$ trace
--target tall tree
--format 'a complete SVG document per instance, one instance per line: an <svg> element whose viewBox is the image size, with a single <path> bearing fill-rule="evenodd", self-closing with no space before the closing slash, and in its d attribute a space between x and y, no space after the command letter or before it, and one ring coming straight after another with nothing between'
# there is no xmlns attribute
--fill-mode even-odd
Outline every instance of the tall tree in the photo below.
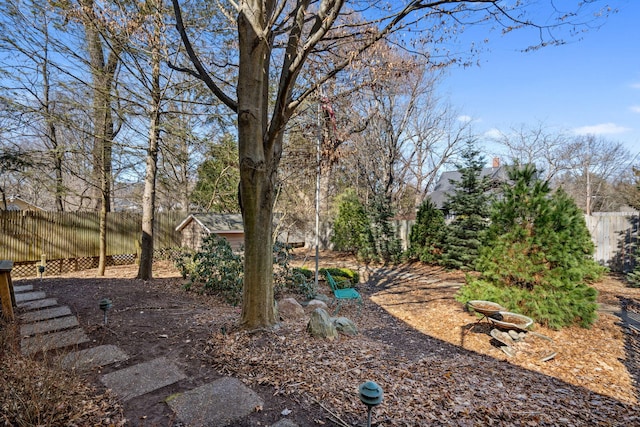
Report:
<svg viewBox="0 0 640 427"><path fill-rule="evenodd" d="M593 211L608 210L613 194L612 186L630 165L629 161L631 157L628 150L619 142L614 142L591 135L576 138L564 147L564 155L568 160L569 167L559 183L584 211L587 215L591 215Z"/></svg>
<svg viewBox="0 0 640 427"><path fill-rule="evenodd" d="M58 23L52 7L45 1L33 0L24 2L4 1L0 2L0 13L3 31L0 35L0 51L4 52L1 61L7 72L0 87L0 96L4 101L8 110L12 111L16 129L11 139L19 139L22 146L29 145L33 151L32 158L39 161L32 164L37 171L25 172L35 181L35 185L45 188L53 194L54 206L56 210L63 212L67 190L64 181L64 160L67 149L60 135L60 129L66 126L64 112L68 107L61 94L64 82L59 71L61 56L57 45L61 36L56 27Z"/></svg>
<svg viewBox="0 0 640 427"><path fill-rule="evenodd" d="M504 1L434 1L412 0L400 5L338 0L299 0L283 1L242 0L219 5L229 21L212 23L211 28L235 28L236 34L219 34L209 42L208 47L235 45L238 49L236 55L204 61L196 51L183 20L179 0L172 0L176 16L176 26L193 66L184 70L203 80L215 96L237 114L240 175L240 199L245 229L245 272L241 323L248 328L270 327L277 319L273 295L272 258L272 225L278 168L283 150L284 132L287 123L297 108L321 85L358 60L361 54L383 39L402 29L410 29L419 37L397 41L406 43L415 51L427 52L426 46L434 48L448 33L449 27L462 23L495 20L508 31L525 26L535 26L543 35L558 25L567 26L568 15L552 7L552 17L545 16L547 24L535 25L530 10L520 4ZM552 37L543 44L556 44L561 41ZM336 47L351 44L348 51L338 51ZM231 69L238 70L233 78L225 79ZM450 63L454 58L444 53L445 62ZM539 17L539 6L535 5L533 12ZM237 60L234 68L226 65Z"/></svg>
<svg viewBox="0 0 640 427"><path fill-rule="evenodd" d="M444 214L453 216L453 220L447 225L444 239L443 252L441 259L442 264L449 268L464 269L473 269L481 247L483 234L488 225L489 211L489 190L491 184L488 177L481 174L485 163L473 141L468 141L466 149L462 154L463 164L459 165L460 180L452 182L453 186L453 194L449 195L443 206Z"/></svg>
<svg viewBox="0 0 640 427"><path fill-rule="evenodd" d="M535 165L546 181L552 181L556 176L571 168L569 162L572 156L566 148L570 141L569 137L562 132L555 131L547 127L543 123L539 123L535 126L521 126L512 128L508 133L501 133L496 140L507 149L507 153L509 157L508 164Z"/></svg>
<svg viewBox="0 0 640 427"><path fill-rule="evenodd" d="M154 222L156 206L156 183L158 164L158 156L160 141L163 91L161 85L161 66L163 42L161 34L163 29L163 19L162 0L147 3L152 7L150 29L147 34L150 51L149 63L151 70L149 85L150 102L149 107L149 129L148 148L146 158L146 168L142 208L142 212L140 259L137 279L148 280L152 278L154 243Z"/></svg>
<svg viewBox="0 0 640 427"><path fill-rule="evenodd" d="M67 14L75 19L83 26L91 80L93 155L93 168L97 193L94 207L100 214L100 242L98 274L103 276L106 269L107 213L111 211L112 172L113 149L114 139L118 131L114 117L114 92L117 81L116 74L124 51L135 33L143 23L148 12L145 5L139 10L135 6L119 3L114 5L101 3L94 0L78 0L77 4L70 5L66 10Z"/></svg>

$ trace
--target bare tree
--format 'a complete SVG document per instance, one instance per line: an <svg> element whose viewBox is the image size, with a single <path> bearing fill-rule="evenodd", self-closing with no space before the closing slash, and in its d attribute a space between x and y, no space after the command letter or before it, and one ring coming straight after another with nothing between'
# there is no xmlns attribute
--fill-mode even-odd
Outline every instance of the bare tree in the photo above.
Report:
<svg viewBox="0 0 640 427"><path fill-rule="evenodd" d="M363 53L382 39L401 29L410 28L420 35L408 43L415 43L414 51L426 53L428 44L435 48L447 28L460 23L495 21L507 31L524 26L535 26L544 38L535 45L559 43L558 39L546 37L547 31L558 25L567 26L567 16L551 5L551 11L558 19L550 24L536 25L527 14L530 10L520 4L500 1L433 1L411 0L398 7L366 2L347 2L343 0L285 1L240 0L220 6L227 22L212 22L211 27L234 29L226 33L219 32L209 45L211 50L227 41L238 48L236 56L231 56L233 67L225 60L203 63L184 24L179 0L172 0L176 16L176 26L193 66L181 69L203 80L214 95L237 114L240 175L240 198L244 223L245 243L244 287L241 323L248 328L270 327L277 321L273 292L272 232L273 208L276 195L277 174L283 149L284 131L291 116L317 88L350 66ZM335 48L347 42L353 48L345 55ZM232 79L225 79L231 69L238 71ZM443 61L449 63L454 58L444 54ZM364 15L356 13L359 8L368 9ZM315 70L306 74L301 78L304 69ZM373 18L367 22L365 15ZM536 3L535 12L540 10Z"/></svg>
<svg viewBox="0 0 640 427"><path fill-rule="evenodd" d="M33 159L38 161L32 164L39 172L31 174L36 186L46 189L53 194L55 209L59 211L64 210L64 198L67 191L63 177L65 146L61 141L59 129L66 125L64 112L66 108L60 93L64 82L58 69L60 58L60 52L56 52L56 41L53 37L61 35L55 29L56 17L48 3L44 1L33 0L17 4L11 1L0 2L0 10L4 24L4 30L0 36L0 50L4 50L10 57L4 61L7 73L3 80L1 97L4 99L6 108L13 112L16 128L12 138L22 140L22 145L29 145L33 151ZM54 176L51 180L51 169Z"/></svg>
<svg viewBox="0 0 640 427"><path fill-rule="evenodd" d="M88 55L87 65L91 76L90 89L91 87L92 112L91 117L93 142L93 172L97 186L94 209L100 212L100 242L98 274L103 275L106 267L107 214L111 209L111 200L113 164L113 150L114 140L119 130L114 117L114 92L118 81L116 75L123 53L134 35L144 22L148 11L144 3L140 10L137 5L120 3L114 4L105 4L91 0L79 0L60 5L62 13L82 26Z"/></svg>
<svg viewBox="0 0 640 427"><path fill-rule="evenodd" d="M552 181L558 175L570 168L570 160L573 155L567 147L572 140L563 132L559 132L549 128L543 123L539 123L535 126L528 127L524 125L512 128L508 133L503 133L495 140L506 148L510 163L517 163L522 165L531 164L536 166L539 171L543 174L542 178L547 181Z"/></svg>
<svg viewBox="0 0 640 427"><path fill-rule="evenodd" d="M573 141L566 145L562 154L568 161L569 168L562 178L560 184L576 201L578 205L582 207L587 215L591 215L594 210L606 210L612 195L612 185L624 172L630 166L629 162L631 158L629 151L625 149L622 143L609 141L592 135L576 137Z"/></svg>

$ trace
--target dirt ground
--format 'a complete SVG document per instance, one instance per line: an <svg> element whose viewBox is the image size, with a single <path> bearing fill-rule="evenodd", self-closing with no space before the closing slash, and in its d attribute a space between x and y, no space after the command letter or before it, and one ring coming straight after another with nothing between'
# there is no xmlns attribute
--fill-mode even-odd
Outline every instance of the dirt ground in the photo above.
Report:
<svg viewBox="0 0 640 427"><path fill-rule="evenodd" d="M225 375L236 376L262 396L266 404L237 426L269 425L285 416L301 426L364 424L367 410L358 399L357 386L365 380L375 380L384 390L384 403L374 410L374 425L640 425L638 401L640 373L638 332L623 328L618 317L603 312L592 329L570 328L555 332L536 325L535 331L552 339L555 357L545 363L525 352L509 358L489 335L491 327L468 312L452 298L464 276L416 263L393 267L365 266L339 254L323 253L320 266L349 266L362 274L359 289L365 300L362 310L347 304L339 314L354 319L361 333L356 337L341 336L333 341L313 339L305 332L306 318L282 322L277 329L250 334L236 328L240 310L221 303L217 298L184 291L181 278L169 262L158 263L154 268L154 280L147 282L135 280L135 266L108 268L106 277L97 277L94 270L58 277L16 280L16 284L32 284L74 311L93 342L87 345L115 344L131 356L129 361L92 372L87 378L100 390L99 375L162 356L170 357L189 378L126 403L125 413L130 425L161 426L178 425L163 399L172 394L202 385ZM622 282L610 277L597 285L602 303L619 306L621 299L640 302L640 289L627 288ZM110 298L114 304L105 327L98 305L101 298ZM313 268L313 260L302 252L296 262Z"/></svg>

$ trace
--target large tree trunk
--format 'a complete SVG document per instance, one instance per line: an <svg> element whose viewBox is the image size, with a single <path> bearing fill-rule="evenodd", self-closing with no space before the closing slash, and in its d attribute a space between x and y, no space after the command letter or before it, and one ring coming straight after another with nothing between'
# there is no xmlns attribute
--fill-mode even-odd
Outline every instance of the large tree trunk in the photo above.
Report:
<svg viewBox="0 0 640 427"><path fill-rule="evenodd" d="M273 264L272 223L275 188L275 175L279 158L273 154L272 143L267 136L269 44L267 39L256 34L248 19L260 20L255 17L247 18L242 12L238 19L239 43L240 49L238 90L238 125L240 181L240 203L244 220L245 248L244 278L242 314L241 323L245 328L254 329L273 326L277 321L273 290ZM257 7L252 10L261 10Z"/></svg>
<svg viewBox="0 0 640 427"><path fill-rule="evenodd" d="M144 280L150 280L152 276L153 256L154 246L153 242L154 238L154 222L156 191L157 162L158 152L158 143L160 131L160 116L159 111L155 110L153 115L150 132L149 148L146 161L146 170L145 185L143 197L142 231L140 260L137 278Z"/></svg>
<svg viewBox="0 0 640 427"><path fill-rule="evenodd" d="M92 113L94 138L93 155L93 173L96 192L94 209L100 213L99 263L98 268L98 275L104 275L106 264L107 240L107 214L111 209L112 151L115 129L113 120L111 90L121 50L120 46L113 46L105 62L105 55L100 33L94 22L95 18L93 12L94 0L81 0L81 5L83 9L83 23L88 50L91 69L92 85L93 109Z"/></svg>
<svg viewBox="0 0 640 427"><path fill-rule="evenodd" d="M103 276L105 272L106 264L107 242L107 213L110 212L111 190L113 122L111 111L111 98L109 92L111 89L111 79L106 79L106 82L94 89L94 96L97 98L94 101L95 126L94 130L96 134L94 138L94 170L97 170L96 177L99 181L99 197L97 207L100 213L100 230L98 275ZM103 79L96 80L103 82Z"/></svg>
<svg viewBox="0 0 640 427"><path fill-rule="evenodd" d="M158 151L160 135L160 105L161 101L160 78L160 22L156 20L154 31L154 39L151 44L153 49L152 53L151 106L151 113L149 141L149 146L146 161L146 170L145 185L143 197L143 204L141 248L139 268L137 278L144 280L150 280L152 276L154 241L154 221L156 194L156 186Z"/></svg>

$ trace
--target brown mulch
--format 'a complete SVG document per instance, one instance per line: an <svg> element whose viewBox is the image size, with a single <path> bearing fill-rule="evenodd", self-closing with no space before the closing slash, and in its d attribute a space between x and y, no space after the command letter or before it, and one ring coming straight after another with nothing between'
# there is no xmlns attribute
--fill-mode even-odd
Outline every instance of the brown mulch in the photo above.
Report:
<svg viewBox="0 0 640 427"><path fill-rule="evenodd" d="M209 382L223 375L234 375L265 398L265 405L238 426L268 425L285 416L301 426L364 424L367 409L358 399L357 386L368 379L377 382L384 391L384 403L373 410L374 425L384 426L453 425L457 426L618 425L639 425L637 352L639 339L637 332L623 328L618 317L603 313L591 329L570 328L554 332L537 325L535 331L552 339L557 355L545 363L523 354L508 358L491 337L489 323L481 322L452 298L464 276L419 264L375 268L359 264L341 255L322 253L321 266L343 265L358 269L361 275L359 290L366 299L361 312L353 305L344 305L339 314L354 319L361 333L356 337L342 336L332 341L311 338L306 332L306 318L284 321L275 329L250 333L235 328L240 310L220 303L216 298L184 292L174 269L168 264L157 264L154 281L146 283L134 279L135 267L108 268L107 277L98 278L93 271L62 277L25 280L72 308L95 344L116 344L132 357L130 361L94 372L87 378L99 386L98 375L168 354L190 378L124 404L129 425L178 425L162 400L167 396ZM639 302L640 290L628 288L614 277L597 284L601 302L618 306L621 297ZM109 296L114 304L107 326L101 325L102 314L97 308L99 299ZM312 259L298 260L312 266Z"/></svg>

